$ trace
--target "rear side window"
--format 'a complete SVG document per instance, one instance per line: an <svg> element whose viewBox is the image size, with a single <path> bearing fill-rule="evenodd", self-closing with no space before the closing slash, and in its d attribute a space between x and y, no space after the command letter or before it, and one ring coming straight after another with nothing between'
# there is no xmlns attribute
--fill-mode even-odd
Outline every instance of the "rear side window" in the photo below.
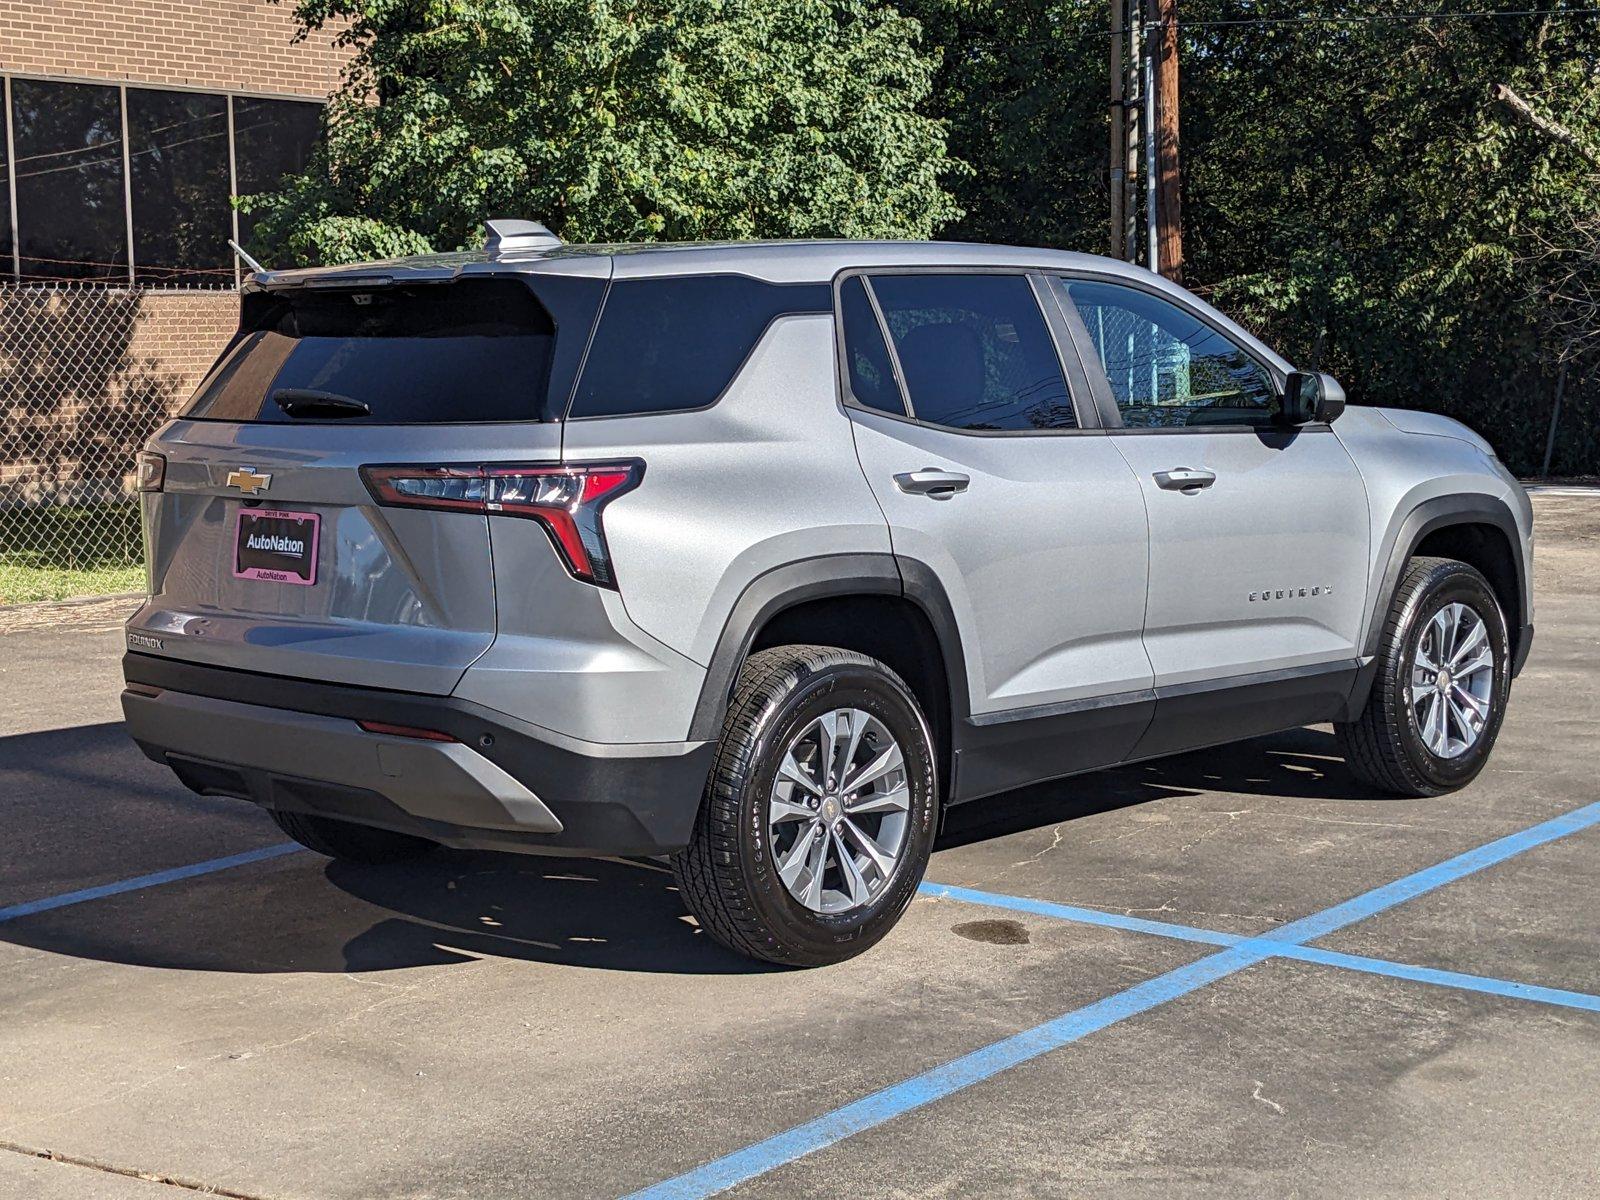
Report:
<svg viewBox="0 0 1600 1200"><path fill-rule="evenodd" d="M551 420L565 405L577 359L599 303L602 281L553 276L536 284L548 305L521 280L465 280L447 284L348 290L303 290L247 296L241 333L218 361L182 415L194 419L273 423L312 419L360 423L405 424Z"/></svg>
<svg viewBox="0 0 1600 1200"><path fill-rule="evenodd" d="M850 389L855 401L867 407L902 416L906 415L905 404L893 372L890 358L880 324L867 295L862 277L849 277L840 287L840 302Z"/></svg>
<svg viewBox="0 0 1600 1200"><path fill-rule="evenodd" d="M636 415L703 408L715 402L732 380L769 324L782 314L832 312L831 292L826 284L774 284L735 274L621 280L610 287L569 415L573 418Z"/></svg>
<svg viewBox="0 0 1600 1200"><path fill-rule="evenodd" d="M870 282L892 336L914 415L918 420L964 430L981 431L1063 430L1077 428L1076 416L1054 344L1027 277L1013 274L937 274L875 275Z"/></svg>

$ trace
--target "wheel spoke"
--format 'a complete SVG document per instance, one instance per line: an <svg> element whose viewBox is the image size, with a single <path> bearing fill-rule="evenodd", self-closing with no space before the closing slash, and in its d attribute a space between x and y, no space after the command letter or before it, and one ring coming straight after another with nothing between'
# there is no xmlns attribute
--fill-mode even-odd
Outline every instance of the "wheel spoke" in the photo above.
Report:
<svg viewBox="0 0 1600 1200"><path fill-rule="evenodd" d="M807 865L811 873L802 900L810 909L821 911L823 883L831 838L828 832L824 831L822 835L816 839L813 853Z"/></svg>
<svg viewBox="0 0 1600 1200"><path fill-rule="evenodd" d="M815 820L816 812L808 806L774 796L769 801L769 822L774 826L786 821L803 820Z"/></svg>
<svg viewBox="0 0 1600 1200"><path fill-rule="evenodd" d="M1433 635L1434 653L1439 661L1444 662L1448 661L1451 650L1450 644L1453 634L1453 626L1449 613L1449 609L1445 608L1436 613L1430 622L1430 630Z"/></svg>
<svg viewBox="0 0 1600 1200"><path fill-rule="evenodd" d="M1478 619L1467 634L1453 650L1448 661L1452 674L1460 674L1464 669L1464 663L1470 657L1476 659L1480 648L1485 646L1488 637L1486 624Z"/></svg>
<svg viewBox="0 0 1600 1200"><path fill-rule="evenodd" d="M778 774L779 779L793 783L817 798L822 798L826 792L797 761L792 747L785 755L779 765Z"/></svg>
<svg viewBox="0 0 1600 1200"><path fill-rule="evenodd" d="M1446 702L1450 716L1453 720L1460 734L1461 749L1463 750L1471 745L1476 741L1477 733L1477 727L1468 714L1456 700L1453 696L1447 696Z"/></svg>
<svg viewBox="0 0 1600 1200"><path fill-rule="evenodd" d="M1415 656L1415 666L1431 674L1436 674L1438 670L1438 664L1429 652L1427 646L1427 639L1425 636L1418 646Z"/></svg>
<svg viewBox="0 0 1600 1200"><path fill-rule="evenodd" d="M1466 679L1493 665L1493 654L1489 648L1485 647L1469 661L1463 663L1458 667L1452 667L1452 675L1455 680Z"/></svg>
<svg viewBox="0 0 1600 1200"><path fill-rule="evenodd" d="M785 857L778 863L778 873L781 880L793 893L801 872L807 864L809 856L822 826L819 822L814 821L810 827L798 836Z"/></svg>
<svg viewBox="0 0 1600 1200"><path fill-rule="evenodd" d="M838 768L840 780L851 770L863 736L870 718L867 714L859 710L850 709L847 714L848 726L848 737Z"/></svg>
<svg viewBox="0 0 1600 1200"><path fill-rule="evenodd" d="M872 813L907 811L910 806L910 792L908 786L903 783L880 793L871 793L855 801L850 801L845 804L845 811L853 815L862 815Z"/></svg>
<svg viewBox="0 0 1600 1200"><path fill-rule="evenodd" d="M892 872L895 861L894 856L887 854L878 843L850 819L846 818L842 823L844 828L870 860L881 878L887 879Z"/></svg>
<svg viewBox="0 0 1600 1200"><path fill-rule="evenodd" d="M1451 691L1453 700L1459 705L1465 706L1481 722L1487 718L1490 706L1488 702L1480 699L1468 690L1458 684L1452 684Z"/></svg>
<svg viewBox="0 0 1600 1200"><path fill-rule="evenodd" d="M870 891L851 851L837 831L831 831L830 835L834 844L836 857L852 905L858 905L866 902L870 897Z"/></svg>
<svg viewBox="0 0 1600 1200"><path fill-rule="evenodd" d="M1445 736L1442 698L1436 691L1430 693L1427 699L1427 709L1423 726L1423 737L1430 750L1438 756L1444 757Z"/></svg>
<svg viewBox="0 0 1600 1200"><path fill-rule="evenodd" d="M898 745L891 741L886 748L843 783L841 792L856 792L902 766L904 760Z"/></svg>
<svg viewBox="0 0 1600 1200"><path fill-rule="evenodd" d="M833 710L818 717L815 723L818 730L818 759L819 783L826 790L833 788L837 777L837 762L840 718L844 715L842 710Z"/></svg>

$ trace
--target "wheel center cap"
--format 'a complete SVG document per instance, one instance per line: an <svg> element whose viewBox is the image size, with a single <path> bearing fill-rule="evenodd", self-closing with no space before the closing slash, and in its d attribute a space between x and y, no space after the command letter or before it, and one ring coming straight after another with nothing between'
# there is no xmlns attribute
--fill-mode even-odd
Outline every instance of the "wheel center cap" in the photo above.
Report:
<svg viewBox="0 0 1600 1200"><path fill-rule="evenodd" d="M1451 676L1448 670L1441 670L1436 678L1436 687L1442 693L1448 691L1451 685Z"/></svg>
<svg viewBox="0 0 1600 1200"><path fill-rule="evenodd" d="M841 804L836 798L830 797L823 801L820 811L820 815L823 821L831 824L837 820L841 811Z"/></svg>

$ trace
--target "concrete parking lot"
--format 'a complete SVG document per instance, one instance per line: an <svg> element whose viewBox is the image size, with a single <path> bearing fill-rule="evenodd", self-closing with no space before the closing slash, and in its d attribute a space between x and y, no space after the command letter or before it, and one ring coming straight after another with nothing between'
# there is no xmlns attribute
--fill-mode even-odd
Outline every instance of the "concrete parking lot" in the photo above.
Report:
<svg viewBox="0 0 1600 1200"><path fill-rule="evenodd" d="M739 1196L1589 1196L1600 1193L1600 794L1600 495L1538 494L1537 639L1489 769L1470 789L1441 799L1397 802L1353 783L1325 726L1030 789L954 813L920 898L885 944L845 966L803 973L764 969L710 946L686 917L661 864L443 854L423 865L356 869L290 850L264 815L239 802L194 797L132 747L119 726L116 604L12 623L0 653L0 1196L162 1199L187 1189L259 1200L735 1194Z"/></svg>

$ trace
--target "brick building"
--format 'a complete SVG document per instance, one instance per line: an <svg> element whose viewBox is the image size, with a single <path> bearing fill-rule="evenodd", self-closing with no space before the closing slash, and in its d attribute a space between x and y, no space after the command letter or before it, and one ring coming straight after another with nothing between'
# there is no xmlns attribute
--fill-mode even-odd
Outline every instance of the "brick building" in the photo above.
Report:
<svg viewBox="0 0 1600 1200"><path fill-rule="evenodd" d="M301 169L319 134L322 108L347 59L328 30L299 42L290 0L0 0L0 507L77 504L126 494L133 450L189 394L236 327L238 266L227 240L251 246L252 218L234 211L231 197L273 189L285 173Z"/></svg>
<svg viewBox="0 0 1600 1200"><path fill-rule="evenodd" d="M6 0L0 7L0 75L4 83L5 139L0 148L0 272L18 280L74 278L196 284L233 281L235 267L227 239L249 243L251 218L234 214L229 196L271 189L284 173L301 167L318 131L320 108L337 83L344 58L327 32L298 43L291 4L260 0Z"/></svg>

